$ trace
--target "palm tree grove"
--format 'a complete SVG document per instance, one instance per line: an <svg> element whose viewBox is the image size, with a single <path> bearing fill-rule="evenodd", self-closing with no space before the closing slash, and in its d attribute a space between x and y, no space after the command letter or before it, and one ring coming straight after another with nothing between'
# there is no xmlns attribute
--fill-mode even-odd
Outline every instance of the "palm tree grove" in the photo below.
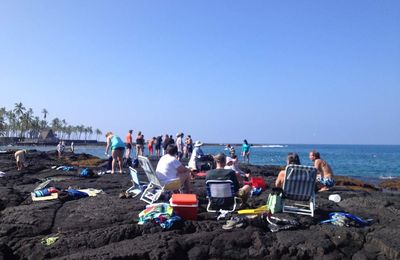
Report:
<svg viewBox="0 0 400 260"><path fill-rule="evenodd" d="M92 126L78 125L69 125L65 119L60 119L56 117L51 120L48 120L48 115L50 114L47 109L43 108L41 112L42 116L43 117L35 116L32 108L27 108L20 102L14 104L14 108L8 110L4 107L0 107L0 137L3 141L10 140L32 142L41 138L41 133L45 131L51 130L57 140L69 140L84 141L91 140L92 135L95 134L97 139L103 133L98 129L93 130Z"/></svg>

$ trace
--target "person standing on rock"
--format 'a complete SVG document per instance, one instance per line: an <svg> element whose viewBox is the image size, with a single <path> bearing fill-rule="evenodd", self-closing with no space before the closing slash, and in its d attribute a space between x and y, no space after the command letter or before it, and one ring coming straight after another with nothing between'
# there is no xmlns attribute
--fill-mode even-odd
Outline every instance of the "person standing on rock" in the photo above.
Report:
<svg viewBox="0 0 400 260"><path fill-rule="evenodd" d="M139 131L136 138L136 157L137 159L139 155L142 156L143 156L144 147L145 143L144 136L143 136L141 131Z"/></svg>
<svg viewBox="0 0 400 260"><path fill-rule="evenodd" d="M322 186L322 188L318 190L320 191L318 192L326 191L333 187L335 183L334 179L333 178L333 172L330 166L326 161L321 159L320 157L320 153L314 150L309 153L309 159L314 162L314 166L318 171L317 178L317 182L319 182Z"/></svg>
<svg viewBox="0 0 400 260"><path fill-rule="evenodd" d="M246 162L247 159L247 163L249 163L250 147L252 145L249 145L246 139L243 141L242 148L242 154L244 162Z"/></svg>
<svg viewBox="0 0 400 260"><path fill-rule="evenodd" d="M111 150L112 164L111 170L111 174L114 174L115 170L116 162L118 162L119 169L120 171L118 172L122 173L123 156L124 154L125 144L121 139L121 138L115 135L111 132L107 132L106 137L106 147L105 154L108 155L108 151Z"/></svg>
<svg viewBox="0 0 400 260"><path fill-rule="evenodd" d="M63 140L62 142L60 141L57 146L58 159L59 157L60 159L63 153L65 148L65 144Z"/></svg>
<svg viewBox="0 0 400 260"><path fill-rule="evenodd" d="M181 160L183 156L184 146L184 142L183 138L184 134L181 132L176 135L177 139L176 137L176 143L178 151L177 154L177 159L180 161Z"/></svg>
<svg viewBox="0 0 400 260"><path fill-rule="evenodd" d="M160 153L162 142L162 136L157 136L155 145L156 155L158 157L160 157L161 153Z"/></svg>
<svg viewBox="0 0 400 260"><path fill-rule="evenodd" d="M129 130L127 135L126 136L125 140L126 154L125 156L127 159L130 158L133 142L132 139L132 134L133 130Z"/></svg>
<svg viewBox="0 0 400 260"><path fill-rule="evenodd" d="M20 171L25 167L26 159L26 150L18 150L14 155L16 160L17 170Z"/></svg>

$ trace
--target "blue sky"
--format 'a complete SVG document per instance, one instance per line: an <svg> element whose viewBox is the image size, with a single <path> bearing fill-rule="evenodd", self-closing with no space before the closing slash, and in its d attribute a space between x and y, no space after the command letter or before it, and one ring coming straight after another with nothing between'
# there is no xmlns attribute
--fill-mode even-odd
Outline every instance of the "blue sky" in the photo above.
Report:
<svg viewBox="0 0 400 260"><path fill-rule="evenodd" d="M44 107L48 110L50 118L58 117L72 124L84 124L106 131L111 130L123 137L129 129L142 131L146 137L181 131L205 142L240 142L245 138L251 143L378 144L400 144L400 29L400 1L140 1L72 1L1 1L0 6L0 106L11 109L17 101L32 108L37 116Z"/></svg>

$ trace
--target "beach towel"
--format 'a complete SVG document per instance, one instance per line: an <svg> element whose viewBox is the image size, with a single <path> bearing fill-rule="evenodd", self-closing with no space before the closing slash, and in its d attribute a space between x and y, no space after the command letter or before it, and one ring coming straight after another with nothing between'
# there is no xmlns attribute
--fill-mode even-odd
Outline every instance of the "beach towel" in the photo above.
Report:
<svg viewBox="0 0 400 260"><path fill-rule="evenodd" d="M64 171L68 171L66 172L70 171L74 171L75 169L74 167L70 166L60 166L55 169L57 170Z"/></svg>
<svg viewBox="0 0 400 260"><path fill-rule="evenodd" d="M88 197L89 195L88 193L73 189L69 189L65 191L69 194L68 195L75 199L84 198L84 197Z"/></svg>
<svg viewBox="0 0 400 260"><path fill-rule="evenodd" d="M146 207L143 211L139 213L139 220L138 224L141 225L148 223L154 223L159 224L162 228L167 229L171 228L173 224L179 221L181 221L181 218L175 215L174 216L173 208L167 203L159 203L155 204L151 204Z"/></svg>
<svg viewBox="0 0 400 260"><path fill-rule="evenodd" d="M58 193L50 193L50 195L49 196L37 197L36 198L34 191L33 193L32 191L31 196L32 201L43 201L54 200L58 198Z"/></svg>
<svg viewBox="0 0 400 260"><path fill-rule="evenodd" d="M265 191L267 187L267 185L265 181L262 177L252 177L251 180L251 186L254 188L261 188L263 192L264 191Z"/></svg>
<svg viewBox="0 0 400 260"><path fill-rule="evenodd" d="M104 193L104 191L100 189L86 188L88 189L79 189L78 191L82 192L87 193L89 197L98 196L96 195Z"/></svg>

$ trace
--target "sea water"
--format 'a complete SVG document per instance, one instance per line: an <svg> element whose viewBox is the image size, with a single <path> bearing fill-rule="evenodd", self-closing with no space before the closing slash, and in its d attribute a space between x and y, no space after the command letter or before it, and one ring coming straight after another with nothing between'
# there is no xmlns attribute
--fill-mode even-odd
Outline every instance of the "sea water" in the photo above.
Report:
<svg viewBox="0 0 400 260"><path fill-rule="evenodd" d="M257 165L279 165L284 166L286 163L286 157L289 152L295 152L299 154L302 165L313 165L308 156L309 152L314 149L321 153L321 158L327 161L331 166L335 174L340 175L359 178L365 180L374 180L383 179L400 178L400 145L314 145L306 144L302 145L282 144L272 144L266 145L252 146L250 150L250 163ZM104 151L106 147L98 146L75 146L75 153L88 153L105 159ZM202 148L205 154L215 154L219 152L225 152L228 156L229 152L224 146L216 146L203 146ZM28 149L34 149L47 151L57 149L54 147L45 147L38 146L34 147L0 147L0 150L21 148ZM242 160L241 151L241 146L234 146L239 159ZM144 155L148 155L147 148ZM132 156L136 156L134 150Z"/></svg>

